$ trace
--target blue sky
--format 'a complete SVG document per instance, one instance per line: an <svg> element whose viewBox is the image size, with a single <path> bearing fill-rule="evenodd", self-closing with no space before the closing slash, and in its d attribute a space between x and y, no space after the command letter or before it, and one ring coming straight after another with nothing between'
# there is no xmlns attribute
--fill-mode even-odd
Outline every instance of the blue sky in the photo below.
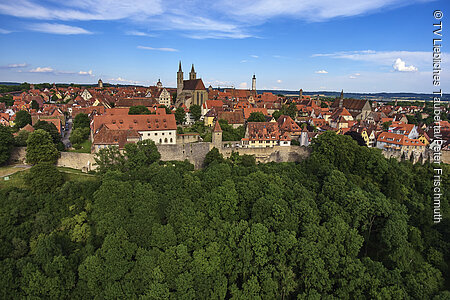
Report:
<svg viewBox="0 0 450 300"><path fill-rule="evenodd" d="M446 30L450 5L448 1L406 0L318 0L281 1L258 0L177 1L173 0L46 0L0 0L0 81L35 82L95 83L98 79L112 83L154 85L159 77L165 86L175 87L178 61L182 61L186 79L192 62L206 85L249 88L253 72L257 78L257 89L316 90L359 92L430 92L436 89L432 85L432 67L433 11L439 9L444 13L442 87L446 93L450 87L450 66L447 48L450 32Z"/></svg>

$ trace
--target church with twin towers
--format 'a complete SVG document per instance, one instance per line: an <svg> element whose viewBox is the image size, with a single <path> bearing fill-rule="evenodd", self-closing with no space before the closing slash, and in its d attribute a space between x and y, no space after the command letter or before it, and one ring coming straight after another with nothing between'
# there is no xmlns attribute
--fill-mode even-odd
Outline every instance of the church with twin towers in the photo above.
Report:
<svg viewBox="0 0 450 300"><path fill-rule="evenodd" d="M192 64L191 69L188 80L184 80L184 74L182 70L182 65L180 60L177 75L177 95L175 105L177 108L183 104L188 108L195 104L201 106L208 100L208 92L201 78L197 79L197 75L195 71L194 64ZM256 78L255 73L252 78L252 91L256 93Z"/></svg>

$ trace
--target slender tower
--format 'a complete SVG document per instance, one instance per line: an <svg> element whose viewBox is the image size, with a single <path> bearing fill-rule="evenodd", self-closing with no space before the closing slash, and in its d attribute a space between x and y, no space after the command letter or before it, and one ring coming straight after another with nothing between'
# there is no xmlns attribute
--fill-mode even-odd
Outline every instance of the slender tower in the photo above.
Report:
<svg viewBox="0 0 450 300"><path fill-rule="evenodd" d="M179 69L177 73L177 98L180 95L183 89L183 74L182 70L181 61L179 63Z"/></svg>
<svg viewBox="0 0 450 300"><path fill-rule="evenodd" d="M195 80L196 78L196 73L194 69L194 64L192 64L191 70L189 74L189 80Z"/></svg>
<svg viewBox="0 0 450 300"><path fill-rule="evenodd" d="M256 91L256 78L255 73L252 78L252 91Z"/></svg>
<svg viewBox="0 0 450 300"><path fill-rule="evenodd" d="M301 101L303 98L303 91L304 90L300 89L299 94L299 100Z"/></svg>
<svg viewBox="0 0 450 300"><path fill-rule="evenodd" d="M339 108L342 108L343 106L343 98L344 98L343 94L343 90L342 90L340 95L339 104Z"/></svg>

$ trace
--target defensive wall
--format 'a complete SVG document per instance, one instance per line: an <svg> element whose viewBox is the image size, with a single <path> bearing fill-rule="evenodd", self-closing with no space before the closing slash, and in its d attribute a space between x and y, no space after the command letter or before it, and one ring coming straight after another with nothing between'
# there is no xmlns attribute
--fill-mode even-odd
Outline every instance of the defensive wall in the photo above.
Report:
<svg viewBox="0 0 450 300"><path fill-rule="evenodd" d="M254 155L257 162L265 163L270 162L291 162L300 161L310 156L310 148L299 146L277 146L269 148L249 148L229 147L229 143L224 142L222 148L218 150L223 154L225 158L229 158L233 151L237 152L241 155ZM172 145L158 145L157 148L161 155L161 160L164 161L176 160L181 161L187 160L193 164L196 169L202 168L206 154L212 149L213 144L208 142L198 142L196 143L188 143ZM56 166L78 169L85 171L85 172L96 169L94 154L69 152L61 152ZM25 147L19 147L13 149L9 164L25 164L25 156L26 154ZM450 151L442 151L442 161L445 163L450 163ZM388 158L392 157L401 160L401 155L397 153L394 154L382 152ZM427 154L425 158L413 157L414 162L421 163L426 160Z"/></svg>

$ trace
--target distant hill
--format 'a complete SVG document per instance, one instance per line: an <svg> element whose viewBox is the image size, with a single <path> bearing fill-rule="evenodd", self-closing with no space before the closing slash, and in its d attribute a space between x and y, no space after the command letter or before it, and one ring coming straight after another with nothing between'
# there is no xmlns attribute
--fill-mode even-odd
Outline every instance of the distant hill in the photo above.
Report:
<svg viewBox="0 0 450 300"><path fill-rule="evenodd" d="M397 93L389 93L385 92L375 93L346 93L344 90L344 97L347 98L362 99L382 101L391 101L395 100L404 101L415 101L419 100L432 101L433 99L433 94L419 93L409 93L405 92ZM338 96L339 98L340 92L319 91L305 92L304 90L303 95L322 95L333 98ZM271 92L275 94L292 95L298 95L299 91L273 90L258 90L258 93ZM443 94L442 101L450 101L450 94Z"/></svg>
<svg viewBox="0 0 450 300"><path fill-rule="evenodd" d="M377 93L349 93L344 92L344 97L347 98L364 99L381 101L385 101L385 102L397 100L402 101L415 101L419 100L432 101L433 99L433 94L419 93L406 93L408 92L394 93L383 92ZM302 95L323 95L326 97L334 98L340 95L339 91L334 92L326 91L304 91ZM298 95L299 91L281 90L257 90L258 94L265 92L272 92L273 94L294 95ZM126 87L131 86L144 87L140 85L114 84L104 83L104 87L113 86ZM12 82L0 82L0 85L19 85L22 83ZM450 94L443 94L442 101L450 101ZM95 84L76 84L76 86L87 86L85 87L97 86L96 82ZM70 84L64 83L57 83L56 86L67 86ZM224 88L220 88L220 90L224 90Z"/></svg>

